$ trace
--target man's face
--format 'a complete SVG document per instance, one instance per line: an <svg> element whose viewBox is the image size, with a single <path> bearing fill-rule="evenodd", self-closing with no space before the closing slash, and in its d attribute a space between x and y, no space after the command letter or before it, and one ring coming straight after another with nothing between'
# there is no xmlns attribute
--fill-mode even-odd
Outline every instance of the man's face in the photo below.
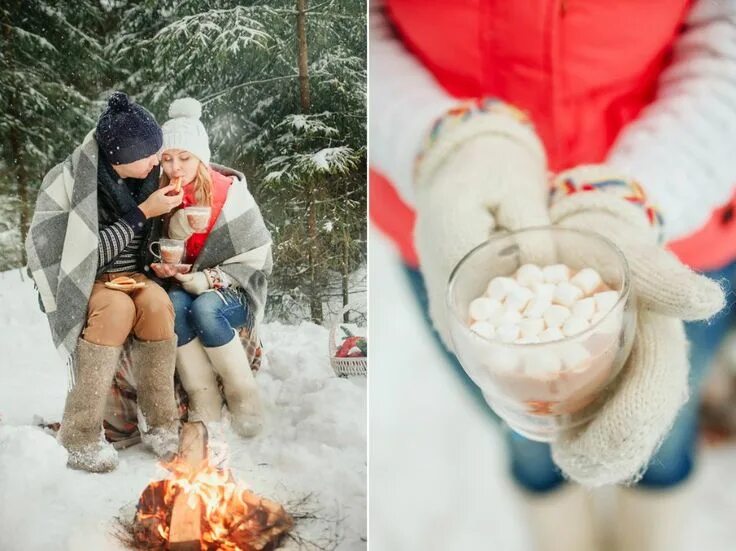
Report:
<svg viewBox="0 0 736 551"><path fill-rule="evenodd" d="M142 179L148 176L152 169L159 164L159 159L158 154L154 154L146 158L130 163L114 165L112 166L118 174L123 178L131 178Z"/></svg>
<svg viewBox="0 0 736 551"><path fill-rule="evenodd" d="M162 152L161 162L163 170L171 180L182 177L184 185L194 180L200 162L198 157L194 156L191 152L179 149L169 149Z"/></svg>

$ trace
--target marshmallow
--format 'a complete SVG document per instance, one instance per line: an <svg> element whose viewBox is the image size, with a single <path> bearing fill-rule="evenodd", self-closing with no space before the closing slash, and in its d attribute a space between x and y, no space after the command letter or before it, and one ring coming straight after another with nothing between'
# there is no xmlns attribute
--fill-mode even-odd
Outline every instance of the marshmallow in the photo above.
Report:
<svg viewBox="0 0 736 551"><path fill-rule="evenodd" d="M559 283L556 287L553 302L570 308L575 302L583 297L583 291L578 287L566 281Z"/></svg>
<svg viewBox="0 0 736 551"><path fill-rule="evenodd" d="M535 283L540 283L544 281L544 277L542 269L538 266L534 264L524 264L516 271L516 280L522 285L528 287Z"/></svg>
<svg viewBox="0 0 736 551"><path fill-rule="evenodd" d="M534 336L524 337L523 336L521 337L515 341L518 344L536 344L541 342L538 336Z"/></svg>
<svg viewBox="0 0 736 551"><path fill-rule="evenodd" d="M496 277L491 280L487 286L486 295L487 297L495 299L499 301L503 301L512 289L519 287L519 284L513 279L509 277Z"/></svg>
<svg viewBox="0 0 736 551"><path fill-rule="evenodd" d="M585 319L590 320L596 312L596 304L594 298L588 297L589 298L584 298L576 302L572 307L572 314Z"/></svg>
<svg viewBox="0 0 736 551"><path fill-rule="evenodd" d="M541 332L545 330L545 323L543 319L539 318L537 319L523 319L518 323L522 337L522 338L526 338L537 337Z"/></svg>
<svg viewBox="0 0 736 551"><path fill-rule="evenodd" d="M524 356L523 364L525 373L544 379L556 377L562 369L562 365L561 361L557 356L546 351L529 351Z"/></svg>
<svg viewBox="0 0 736 551"><path fill-rule="evenodd" d="M470 327L471 330L480 336L487 339L492 339L495 335L496 331L494 326L489 323L485 321L477 321L472 323Z"/></svg>
<svg viewBox="0 0 736 551"><path fill-rule="evenodd" d="M615 305L619 299L620 294L616 291L613 290L609 291L605 291L597 293L592 296L595 300L598 312L604 314L611 310Z"/></svg>
<svg viewBox="0 0 736 551"><path fill-rule="evenodd" d="M510 290L504 301L505 308L519 311L523 310L534 296L533 292L527 288L520 286Z"/></svg>
<svg viewBox="0 0 736 551"><path fill-rule="evenodd" d="M522 314L515 310L506 309L498 318L497 323L498 325L507 324L517 324L523 319Z"/></svg>
<svg viewBox="0 0 736 551"><path fill-rule="evenodd" d="M582 345L578 343L566 343L560 347L558 354L565 369L568 370L581 371L588 367L592 356L588 350Z"/></svg>
<svg viewBox="0 0 736 551"><path fill-rule="evenodd" d="M530 301L526 307L523 312L524 316L531 319L541 318L546 310L552 305L551 300L535 297Z"/></svg>
<svg viewBox="0 0 736 551"><path fill-rule="evenodd" d="M544 312L543 316L548 328L553 327L559 327L570 317L571 313L567 307L553 304Z"/></svg>
<svg viewBox="0 0 736 551"><path fill-rule="evenodd" d="M596 327L596 332L603 334L616 334L621 330L622 322L622 317L620 311L614 313L610 312L597 312L592 319L591 323L595 324L598 323Z"/></svg>
<svg viewBox="0 0 736 551"><path fill-rule="evenodd" d="M503 312L504 308L502 304L497 300L484 297L479 297L472 301L469 306L469 315L473 320L480 321L490 320Z"/></svg>
<svg viewBox="0 0 736 551"><path fill-rule="evenodd" d="M536 283L531 286L532 291L535 293L535 297L543 300L547 300L551 302L553 298L555 293L556 285L549 283Z"/></svg>
<svg viewBox="0 0 736 551"><path fill-rule="evenodd" d="M550 327L546 329L546 330L539 334L540 342L549 342L564 339L564 336L559 327Z"/></svg>
<svg viewBox="0 0 736 551"><path fill-rule="evenodd" d="M570 283L577 286L583 291L585 295L590 295L599 287L603 280L596 270L589 268L585 268L581 270L571 278Z"/></svg>
<svg viewBox="0 0 736 551"><path fill-rule="evenodd" d="M569 267L563 264L547 265L542 269L544 277L544 281L548 283L558 283L569 280L570 276L570 271Z"/></svg>
<svg viewBox="0 0 736 551"><path fill-rule="evenodd" d="M496 335L502 342L509 343L516 341L520 335L520 329L518 325L511 323L507 323L499 326L496 330Z"/></svg>
<svg viewBox="0 0 736 551"><path fill-rule="evenodd" d="M567 319L564 323L562 327L562 331L565 336L571 336L576 335L586 330L589 326L588 321L584 318L573 315Z"/></svg>

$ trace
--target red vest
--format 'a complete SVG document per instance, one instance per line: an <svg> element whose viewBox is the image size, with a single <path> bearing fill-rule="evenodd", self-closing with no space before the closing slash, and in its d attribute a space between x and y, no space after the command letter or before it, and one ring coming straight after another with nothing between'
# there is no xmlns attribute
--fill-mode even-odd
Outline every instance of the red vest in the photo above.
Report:
<svg viewBox="0 0 736 551"><path fill-rule="evenodd" d="M492 96L500 98L522 109L531 117L547 151L550 168L557 171L584 163L602 162L621 129L635 118L654 97L657 78L668 61L671 45L677 36L690 4L689 0L530 0L524 1L492 0L435 1L411 0L388 0L388 13L405 44L430 71L449 93L459 98ZM717 213L706 228L690 238L669 245L686 262L700 269L714 268L736 257L736 224L722 224L723 214ZM413 214L383 178L371 172L371 219L398 243L407 261L417 263L412 243Z"/></svg>
<svg viewBox="0 0 736 551"><path fill-rule="evenodd" d="M206 233L195 233L186 241L186 263L193 263L196 259L204 245L220 213L225 202L229 187L232 183L232 179L221 174L209 167L209 173L212 180L212 188L213 198L211 216ZM197 204L194 195L194 187L191 183L184 186L184 195L182 203L183 208Z"/></svg>

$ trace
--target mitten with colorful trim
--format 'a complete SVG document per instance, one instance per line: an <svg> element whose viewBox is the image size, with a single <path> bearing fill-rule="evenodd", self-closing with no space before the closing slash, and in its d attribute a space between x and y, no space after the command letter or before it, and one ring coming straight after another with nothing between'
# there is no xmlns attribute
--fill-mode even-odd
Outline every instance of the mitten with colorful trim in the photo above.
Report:
<svg viewBox="0 0 736 551"><path fill-rule="evenodd" d="M451 270L466 253L489 238L494 232L549 224L546 157L543 146L526 116L516 109L497 100L490 99L464 105L450 111L435 123L417 160L415 175L417 218L415 232L415 242L429 298L429 311L435 327L448 348L452 348L448 333L445 294ZM521 244L526 261L543 263L552 248L549 243L528 243Z"/></svg>
<svg viewBox="0 0 736 551"><path fill-rule="evenodd" d="M670 429L680 408L688 397L687 377L688 371L687 343L682 320L702 320L714 315L724 306L725 298L719 283L693 272L659 244L659 231L662 221L655 209L648 203L641 187L605 166L590 164L559 174L553 183L550 216L554 225L592 230L610 239L621 249L629 264L633 292L637 300L637 328L631 353L611 395L591 422L582 428L567 433L552 445L553 459L568 477L587 486L635 482Z"/></svg>

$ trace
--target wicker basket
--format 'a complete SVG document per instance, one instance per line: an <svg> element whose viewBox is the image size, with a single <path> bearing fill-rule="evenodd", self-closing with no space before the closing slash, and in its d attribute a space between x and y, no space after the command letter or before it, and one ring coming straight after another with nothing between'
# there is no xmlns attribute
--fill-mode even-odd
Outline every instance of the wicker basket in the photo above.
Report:
<svg viewBox="0 0 736 551"><path fill-rule="evenodd" d="M329 351L331 366L339 377L356 376L367 376L367 357L353 357L347 358L336 357L337 347L335 343L335 339L337 331L341 324L339 321L331 327L329 335ZM345 313L354 308L349 304L342 309L339 318L340 321Z"/></svg>

